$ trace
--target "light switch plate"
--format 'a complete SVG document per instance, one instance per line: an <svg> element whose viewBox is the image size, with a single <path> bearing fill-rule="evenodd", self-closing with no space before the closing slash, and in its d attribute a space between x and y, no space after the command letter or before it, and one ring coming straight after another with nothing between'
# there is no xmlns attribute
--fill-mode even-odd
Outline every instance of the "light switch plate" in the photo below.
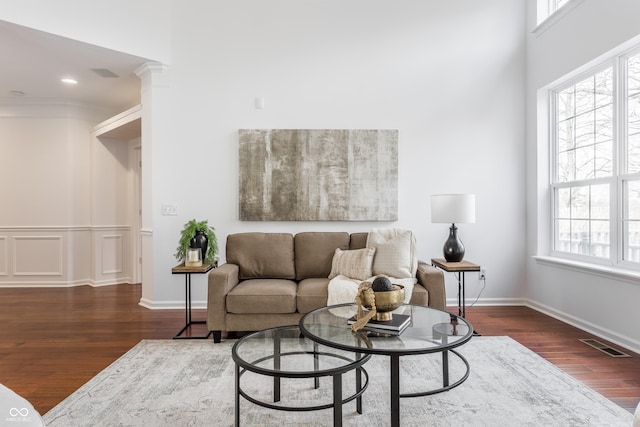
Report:
<svg viewBox="0 0 640 427"><path fill-rule="evenodd" d="M178 212L178 206L175 204L163 204L161 207L161 212L163 216L177 216Z"/></svg>

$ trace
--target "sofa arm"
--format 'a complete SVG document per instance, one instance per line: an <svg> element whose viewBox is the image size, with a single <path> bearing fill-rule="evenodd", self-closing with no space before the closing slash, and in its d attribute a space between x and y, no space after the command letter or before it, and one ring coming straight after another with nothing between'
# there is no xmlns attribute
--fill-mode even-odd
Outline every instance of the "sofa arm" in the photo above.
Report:
<svg viewBox="0 0 640 427"><path fill-rule="evenodd" d="M442 271L430 265L423 261L418 262L417 276L418 282L428 291L428 306L434 308L444 310L446 309L446 297L444 275Z"/></svg>
<svg viewBox="0 0 640 427"><path fill-rule="evenodd" d="M226 263L210 271L208 277L207 321L208 330L213 331L220 331L225 330L226 304L226 296L230 291L234 287L239 283L239 265L231 264Z"/></svg>

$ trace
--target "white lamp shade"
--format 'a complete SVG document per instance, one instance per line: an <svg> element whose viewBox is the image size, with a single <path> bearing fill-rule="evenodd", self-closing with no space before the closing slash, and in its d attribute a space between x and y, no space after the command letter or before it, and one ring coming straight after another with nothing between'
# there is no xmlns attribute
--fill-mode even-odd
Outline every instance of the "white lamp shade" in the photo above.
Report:
<svg viewBox="0 0 640 427"><path fill-rule="evenodd" d="M475 223L475 194L441 194L441 195L431 195L431 219L432 223Z"/></svg>

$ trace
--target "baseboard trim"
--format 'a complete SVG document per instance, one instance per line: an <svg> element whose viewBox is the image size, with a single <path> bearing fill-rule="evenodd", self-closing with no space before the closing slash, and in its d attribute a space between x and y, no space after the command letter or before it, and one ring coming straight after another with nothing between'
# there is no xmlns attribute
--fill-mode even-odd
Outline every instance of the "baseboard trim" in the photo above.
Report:
<svg viewBox="0 0 640 427"><path fill-rule="evenodd" d="M571 315L565 313L548 306L532 300L526 300L526 306L589 333L601 338L640 355L640 342L629 337L617 333L609 329L601 327L595 324Z"/></svg>
<svg viewBox="0 0 640 427"><path fill-rule="evenodd" d="M185 310L185 300L177 301L167 301L155 302L151 300L145 298L141 298L138 304L143 307L154 310L177 309ZM207 301L192 301L192 309L207 309Z"/></svg>
<svg viewBox="0 0 640 427"><path fill-rule="evenodd" d="M521 298L483 298L475 301L475 299L466 301L466 308L469 308L475 305L476 306L522 306L527 305L525 300ZM448 298L446 301L447 307L458 307L457 298Z"/></svg>
<svg viewBox="0 0 640 427"><path fill-rule="evenodd" d="M0 282L0 288L68 288L72 287L85 286L87 285L92 286L92 284L87 280L76 281L72 282L62 281L57 282L55 281L48 280L46 281L30 281L8 282Z"/></svg>
<svg viewBox="0 0 640 427"><path fill-rule="evenodd" d="M113 280L97 282L88 279L69 282L65 281L61 281L57 282L49 280L40 282L36 281L4 282L0 282L0 288L68 288L82 286L100 287L127 284L131 284L131 281L129 277L125 277L117 280Z"/></svg>
<svg viewBox="0 0 640 427"><path fill-rule="evenodd" d="M466 307L467 309L473 306L525 306L540 312L605 340L635 353L640 354L640 342L611 330L606 328L601 327L593 323L568 314L536 301L524 298L483 298L474 303L468 301ZM447 298L447 307L452 308L458 307L457 298Z"/></svg>
<svg viewBox="0 0 640 427"><path fill-rule="evenodd" d="M120 277L116 279L107 279L99 281L89 281L89 284L94 287L110 286L114 285L123 284L131 284L132 282L131 277Z"/></svg>

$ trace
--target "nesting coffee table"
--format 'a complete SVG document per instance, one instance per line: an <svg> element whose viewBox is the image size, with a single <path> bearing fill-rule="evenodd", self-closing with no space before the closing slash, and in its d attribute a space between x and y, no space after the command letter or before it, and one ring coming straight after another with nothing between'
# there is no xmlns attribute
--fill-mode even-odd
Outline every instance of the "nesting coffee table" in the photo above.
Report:
<svg viewBox="0 0 640 427"><path fill-rule="evenodd" d="M362 330L354 333L346 321L357 312L356 304L342 304L318 309L303 316L299 324L300 331L307 337L320 344L337 349L370 355L376 354L390 356L390 392L391 426L398 427L400 423L400 398L426 396L450 390L462 384L469 376L469 363L455 348L468 342L473 337L473 326L463 318L443 311L421 306L403 305L394 312L409 315L411 319L410 326L399 335L390 335L373 333ZM442 372L443 376L442 387L415 393L400 393L400 357L403 356L429 354L427 353L442 353ZM449 352L460 359L466 367L465 372L452 383L449 378Z"/></svg>
<svg viewBox="0 0 640 427"><path fill-rule="evenodd" d="M235 425L240 426L240 397L260 406L272 409L288 411L309 411L333 408L333 426L342 426L342 405L355 399L358 413L362 413L362 402L361 397L369 383L368 372L361 366L371 358L371 354L341 350L321 345L302 336L298 326L284 326L260 331L244 336L233 345L232 356L235 363ZM297 379L301 381L313 379L315 389L320 388L320 377L332 377L332 401L321 403L311 406L297 406L278 404L281 400L281 378ZM241 378L251 372L262 376L273 377L272 403L265 400L265 396L255 397L244 389ZM342 374L355 370L355 392L348 397L342 398Z"/></svg>

